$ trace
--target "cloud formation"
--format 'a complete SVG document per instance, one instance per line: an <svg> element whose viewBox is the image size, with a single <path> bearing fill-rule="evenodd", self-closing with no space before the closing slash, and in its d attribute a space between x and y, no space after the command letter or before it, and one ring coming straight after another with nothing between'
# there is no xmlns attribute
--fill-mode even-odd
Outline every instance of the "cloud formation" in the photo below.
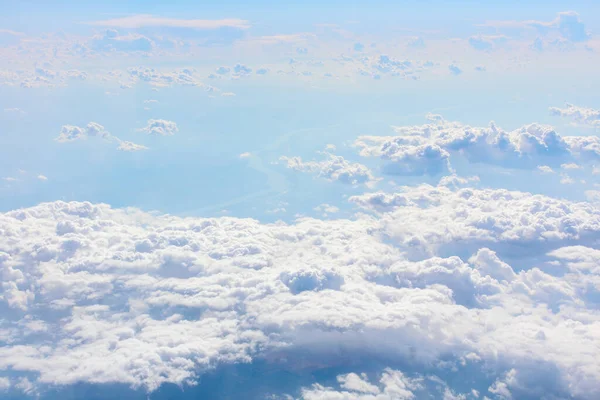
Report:
<svg viewBox="0 0 600 400"><path fill-rule="evenodd" d="M359 148L361 156L370 157L380 157L384 162L384 172L409 175L440 174L451 168L449 163L453 157L465 157L469 162L499 165L506 168L524 168L533 169L540 165L555 166L565 163L591 163L600 161L600 138L593 136L562 136L549 126L537 124L530 124L509 132L503 130L492 122L488 128L473 127L457 122L448 122L438 115L427 115L431 123L419 126L408 126L394 127L397 136L361 136L355 142L355 146Z"/></svg>
<svg viewBox="0 0 600 400"><path fill-rule="evenodd" d="M171 136L178 132L178 128L176 123L172 121L165 120L159 119L150 119L147 123L146 127L138 129L139 131L147 133L148 135L163 136Z"/></svg>
<svg viewBox="0 0 600 400"><path fill-rule="evenodd" d="M313 173L320 177L333 181L337 181L342 183L355 185L358 184L363 184L372 185L377 181L368 167L358 163L352 163L340 156L325 152L326 160L320 161L303 161L301 157L281 157L280 160L286 162L287 168L303 172Z"/></svg>
<svg viewBox="0 0 600 400"><path fill-rule="evenodd" d="M595 109L576 106L572 104L567 103L565 107L566 108L552 107L549 108L550 114L554 116L559 116L565 118L570 118L576 123L584 125L588 125L594 127L600 127L600 110Z"/></svg>
<svg viewBox="0 0 600 400"><path fill-rule="evenodd" d="M597 250L588 248L600 238L600 211L590 204L569 202L518 192L421 186L393 194L368 194L352 200L378 212L351 220L300 219L293 224L262 224L254 220L229 218L182 218L147 214L135 209L113 209L103 204L55 202L0 214L0 302L4 317L0 323L3 345L0 349L0 377L7 391L45 391L48 387L84 383L121 383L152 391L164 383L192 384L204 373L220 366L258 361L294 371L355 366L338 376L336 384L301 385L294 394L307 398L416 397L421 393L463 395L474 392L489 396L499 393L540 398L551 395L594 400L600 393L597 297ZM519 250L541 257L515 267L502 258L512 259ZM450 383L466 371L481 377L459 388ZM371 371L370 363L387 365L389 369Z"/></svg>
<svg viewBox="0 0 600 400"><path fill-rule="evenodd" d="M98 137L103 139L108 142L115 141L119 143L118 150L131 152L149 149L145 146L122 140L117 137L112 135L101 125L94 122L90 122L85 127L81 127L72 125L64 125L61 129L59 136L55 138L56 141L62 143L83 140L93 137Z"/></svg>

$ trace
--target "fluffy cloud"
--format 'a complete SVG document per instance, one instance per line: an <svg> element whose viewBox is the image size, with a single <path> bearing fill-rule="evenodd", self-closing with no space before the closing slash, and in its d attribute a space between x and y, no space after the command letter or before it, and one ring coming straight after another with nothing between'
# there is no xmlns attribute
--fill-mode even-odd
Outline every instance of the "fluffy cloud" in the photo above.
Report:
<svg viewBox="0 0 600 400"><path fill-rule="evenodd" d="M449 161L453 157L461 156L474 163L485 163L499 165L508 168L535 168L539 165L557 166L564 163L597 162L600 158L600 138L592 136L561 136L550 127L537 124L527 125L507 133L492 122L488 128L473 127L457 122L448 122L438 115L428 115L431 123L419 126L393 127L398 136L360 136L354 144L359 148L361 156L376 156L385 161L384 171L402 174L436 174L446 172L449 168Z"/></svg>
<svg viewBox="0 0 600 400"><path fill-rule="evenodd" d="M139 129L139 131L144 132L150 135L163 136L170 136L175 134L178 130L177 124L175 122L166 120L158 119L149 119L146 127Z"/></svg>
<svg viewBox="0 0 600 400"><path fill-rule="evenodd" d="M55 140L59 142L69 142L77 140L86 139L89 137L99 137L105 139L111 138L110 132L107 132L103 126L99 124L94 122L90 122L86 127L82 127L71 125L64 125L61 129L59 136Z"/></svg>
<svg viewBox="0 0 600 400"><path fill-rule="evenodd" d="M281 157L280 160L286 162L287 168L293 169L299 171L313 173L320 177L333 181L338 181L342 183L355 185L358 184L374 184L376 180L369 168L361 164L350 162L342 157L329 153L324 153L328 159L321 161L304 161L299 157Z"/></svg>
<svg viewBox="0 0 600 400"><path fill-rule="evenodd" d="M591 126L596 127L600 127L600 110L589 108L580 107L567 103L565 108L552 107L551 106L549 110L551 115L558 116L571 119L577 123Z"/></svg>
<svg viewBox="0 0 600 400"><path fill-rule="evenodd" d="M311 398L417 398L423 393L461 398L466 393L508 393L517 398L553 396L592 399L600 395L600 355L597 305L598 251L585 246L598 242L600 211L592 206L515 192L423 186L402 191L391 198L375 194L360 197L367 208L379 203L382 213L349 220L300 219L296 223L264 225L256 221L231 218L182 218L147 214L134 209L113 209L103 204L55 202L0 214L0 301L4 317L0 323L3 345L0 349L0 377L9 390L43 391L50 386L83 383L121 383L151 391L163 383L192 384L206 371L234 363L260 362L290 370L290 378L303 371L327 368L357 368L339 374L335 388L330 383L302 384L293 395ZM546 257L515 267L506 261L516 250ZM479 377L460 389L443 382L462 382L461 373ZM389 365L389 369L371 370L371 363ZM499 244L513 244L512 250ZM458 256L465 249L474 251Z"/></svg>
<svg viewBox="0 0 600 400"><path fill-rule="evenodd" d="M55 138L55 140L62 143L83 140L92 137L99 137L109 142L114 141L119 142L118 150L126 151L130 152L143 150L147 149L147 147L127 141L124 141L115 136L111 135L102 125L94 122L89 122L86 127L82 127L71 125L64 125L61 129L59 136Z"/></svg>

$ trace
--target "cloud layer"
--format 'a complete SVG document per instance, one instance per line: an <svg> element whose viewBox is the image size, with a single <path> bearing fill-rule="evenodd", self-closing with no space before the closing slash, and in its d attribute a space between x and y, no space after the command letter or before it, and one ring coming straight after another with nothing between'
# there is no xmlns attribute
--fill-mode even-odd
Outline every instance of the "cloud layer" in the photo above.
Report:
<svg viewBox="0 0 600 400"><path fill-rule="evenodd" d="M0 263L2 270L2 346L0 350L0 376L9 391L20 391L26 378L34 390L43 392L48 386L84 383L121 383L153 391L163 383L190 384L211 369L230 364L262 360L279 368L321 368L355 367L338 378L338 388L313 384L290 394L307 398L358 398L369 395L378 398L412 398L422 391L455 395L470 393L542 397L553 394L559 397L595 398L600 394L598 288L597 250L591 249L600 237L600 210L587 203L574 203L518 192L422 186L391 194L366 194L350 200L375 213L350 220L302 219L293 224L265 225L253 220L229 218L200 219L150 215L134 209L114 209L102 204L53 202L0 215ZM457 387L443 380L466 368L483 377L469 388ZM372 371L365 360L391 366L389 370ZM438 376L437 390L422 382L432 375ZM356 375L364 371L377 374L373 379Z"/></svg>

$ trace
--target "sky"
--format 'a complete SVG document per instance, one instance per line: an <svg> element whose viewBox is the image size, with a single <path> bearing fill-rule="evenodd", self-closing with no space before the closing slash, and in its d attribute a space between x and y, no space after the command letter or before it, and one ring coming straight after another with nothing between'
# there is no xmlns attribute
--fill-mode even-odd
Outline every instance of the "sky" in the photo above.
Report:
<svg viewBox="0 0 600 400"><path fill-rule="evenodd" d="M600 3L589 1L428 1L368 2L328 0L319 2L231 1L0 1L0 290L0 398L15 399L378 399L595 399L600 397L600 111L598 67L600 60Z"/></svg>

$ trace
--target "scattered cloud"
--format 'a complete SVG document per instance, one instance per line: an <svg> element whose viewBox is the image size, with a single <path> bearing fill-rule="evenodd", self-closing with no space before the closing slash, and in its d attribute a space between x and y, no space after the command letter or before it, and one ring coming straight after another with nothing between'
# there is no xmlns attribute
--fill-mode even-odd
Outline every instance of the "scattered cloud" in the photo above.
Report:
<svg viewBox="0 0 600 400"><path fill-rule="evenodd" d="M586 125L594 127L600 127L600 110L589 108L580 107L567 103L565 108L551 107L549 109L551 115L555 116L559 116L564 118L568 118L572 119L576 123Z"/></svg>
<svg viewBox="0 0 600 400"><path fill-rule="evenodd" d="M286 167L297 171L313 173L320 177L333 181L337 181L342 183L355 185L358 184L365 184L370 185L375 184L377 180L369 169L362 164L350 162L342 157L329 153L324 153L326 160L320 161L304 161L299 157L281 157L280 160L286 162Z"/></svg>
<svg viewBox="0 0 600 400"><path fill-rule="evenodd" d="M144 132L149 135L160 136L171 136L178 132L178 128L176 123L172 121L165 120L159 119L150 119L147 123L146 127L139 129L138 131Z"/></svg>

